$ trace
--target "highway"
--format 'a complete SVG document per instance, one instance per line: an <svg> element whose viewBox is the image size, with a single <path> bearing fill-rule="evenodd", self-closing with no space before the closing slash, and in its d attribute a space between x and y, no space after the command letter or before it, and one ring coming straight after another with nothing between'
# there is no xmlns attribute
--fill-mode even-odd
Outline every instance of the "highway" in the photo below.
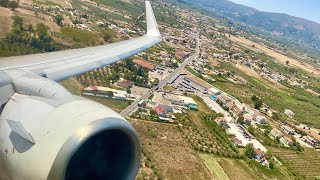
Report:
<svg viewBox="0 0 320 180"><path fill-rule="evenodd" d="M196 35L196 46L195 53L191 56L189 57L177 68L169 75L164 79L159 82L158 86L155 87L151 89L147 92L141 96L141 98L133 102L133 103L120 113L123 117L125 117L136 111L138 108L138 102L141 100L145 101L147 99L155 92L161 89L167 84L169 80L172 80L176 78L185 67L186 66L199 55L200 51L200 40L199 33L200 33L199 31Z"/></svg>

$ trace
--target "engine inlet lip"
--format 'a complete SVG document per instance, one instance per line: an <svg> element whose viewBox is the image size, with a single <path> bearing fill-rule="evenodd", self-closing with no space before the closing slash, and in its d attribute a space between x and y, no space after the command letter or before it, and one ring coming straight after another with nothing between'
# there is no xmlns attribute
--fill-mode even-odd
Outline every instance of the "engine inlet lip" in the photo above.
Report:
<svg viewBox="0 0 320 180"><path fill-rule="evenodd" d="M119 130L126 134L130 139L133 143L133 152L134 156L132 161L131 170L128 174L127 179L130 180L135 178L138 172L140 166L141 150L141 146L139 138L136 132L132 126L125 120L117 118L106 118L97 120L77 130L63 145L60 149L54 161L48 176L47 180L60 180L65 179L66 170L69 163L72 157L84 143L92 137L104 131L109 130Z"/></svg>

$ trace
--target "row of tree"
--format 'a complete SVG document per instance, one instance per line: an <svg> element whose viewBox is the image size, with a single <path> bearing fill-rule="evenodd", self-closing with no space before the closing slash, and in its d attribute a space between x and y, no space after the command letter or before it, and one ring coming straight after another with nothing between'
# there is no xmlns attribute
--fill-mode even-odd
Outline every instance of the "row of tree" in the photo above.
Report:
<svg viewBox="0 0 320 180"><path fill-rule="evenodd" d="M10 8L13 12L17 7L18 9L19 3L19 1L14 1L4 0L0 0L0 6Z"/></svg>

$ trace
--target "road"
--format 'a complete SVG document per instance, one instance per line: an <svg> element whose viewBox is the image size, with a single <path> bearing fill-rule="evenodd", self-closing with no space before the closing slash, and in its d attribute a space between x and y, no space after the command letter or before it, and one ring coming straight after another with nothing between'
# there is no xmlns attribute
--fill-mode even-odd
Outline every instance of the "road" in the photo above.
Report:
<svg viewBox="0 0 320 180"><path fill-rule="evenodd" d="M177 68L169 75L164 79L159 82L158 86L155 87L151 89L147 92L141 96L141 98L133 102L133 103L120 113L123 117L125 117L136 111L138 108L138 102L141 100L145 101L147 99L155 92L161 89L166 85L168 81L176 78L185 67L187 65L199 55L200 51L200 42L199 31L196 35L196 46L195 53L184 61L181 65Z"/></svg>

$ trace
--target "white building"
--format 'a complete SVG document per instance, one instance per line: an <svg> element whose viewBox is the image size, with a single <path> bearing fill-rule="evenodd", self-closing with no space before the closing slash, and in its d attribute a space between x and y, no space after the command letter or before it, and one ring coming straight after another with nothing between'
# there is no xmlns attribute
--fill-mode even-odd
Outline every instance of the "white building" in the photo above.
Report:
<svg viewBox="0 0 320 180"><path fill-rule="evenodd" d="M284 112L288 117L293 118L294 114L295 115L291 110L287 109L286 108Z"/></svg>

